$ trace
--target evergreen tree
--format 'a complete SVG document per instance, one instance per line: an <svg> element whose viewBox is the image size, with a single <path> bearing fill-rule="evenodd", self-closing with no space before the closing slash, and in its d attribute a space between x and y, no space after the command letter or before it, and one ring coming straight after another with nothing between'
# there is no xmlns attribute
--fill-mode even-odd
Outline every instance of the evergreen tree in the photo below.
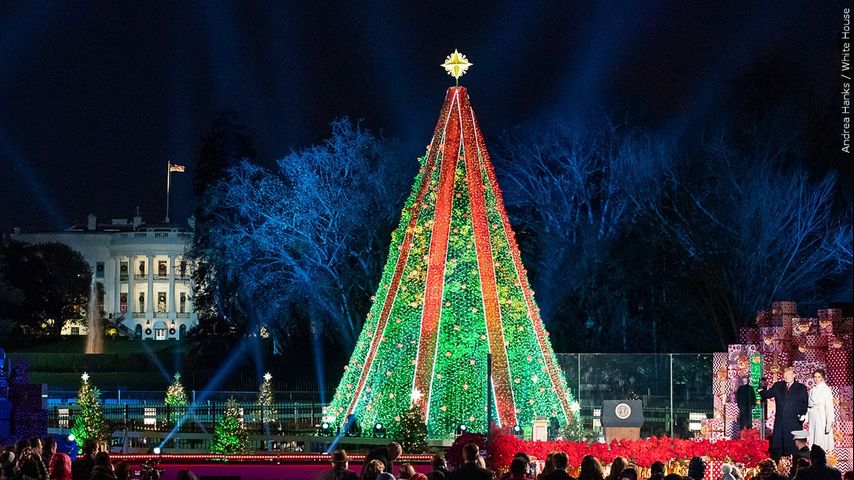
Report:
<svg viewBox="0 0 854 480"><path fill-rule="evenodd" d="M172 384L167 388L165 400L165 405L172 407L184 407L187 405L188 401L186 390L181 382L181 377L180 373L176 373Z"/></svg>
<svg viewBox="0 0 854 480"><path fill-rule="evenodd" d="M239 408L235 399L231 397L226 404L226 409L219 422L215 427L213 439L210 446L211 453L218 454L237 454L249 452L248 435L244 426Z"/></svg>
<svg viewBox="0 0 854 480"><path fill-rule="evenodd" d="M260 410L262 423L267 423L276 421L277 413L274 405L275 401L273 392L272 381L272 376L269 372L264 375L264 380L260 387L257 404Z"/></svg>
<svg viewBox="0 0 854 480"><path fill-rule="evenodd" d="M96 441L103 441L107 440L110 434L110 429L107 423L100 406L99 399L100 394L99 390L90 383L88 373L83 373L81 386L77 396L77 402L78 410L75 416L71 433L76 439L78 445L82 445L86 439L92 439Z"/></svg>
<svg viewBox="0 0 854 480"><path fill-rule="evenodd" d="M400 434L402 450L408 453L423 453L427 451L427 426L424 420L423 409L418 403L413 403L401 419L400 424L401 433Z"/></svg>

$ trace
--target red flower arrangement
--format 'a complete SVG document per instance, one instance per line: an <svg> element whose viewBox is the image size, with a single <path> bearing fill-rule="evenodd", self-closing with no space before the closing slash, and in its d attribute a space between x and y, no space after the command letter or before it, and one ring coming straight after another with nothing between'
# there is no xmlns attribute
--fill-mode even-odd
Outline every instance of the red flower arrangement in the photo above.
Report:
<svg viewBox="0 0 854 480"><path fill-rule="evenodd" d="M604 464L612 462L615 457L622 456L643 468L649 468L655 460L667 463L675 461L686 462L696 456L740 464L748 468L755 467L760 460L768 457L768 441L753 438L737 440L721 440L713 442L708 440L688 440L672 439L665 436L636 440L615 440L609 443L592 443L561 441L539 442L521 440L511 435L493 433L490 444L486 446L493 468L500 469L507 468L517 452L523 452L538 459L545 459L549 452L560 451L567 453L570 466L578 467L585 455L592 454ZM485 442L483 435L465 435L458 438L446 455L450 464L461 462L460 452L463 445L473 441L483 446Z"/></svg>

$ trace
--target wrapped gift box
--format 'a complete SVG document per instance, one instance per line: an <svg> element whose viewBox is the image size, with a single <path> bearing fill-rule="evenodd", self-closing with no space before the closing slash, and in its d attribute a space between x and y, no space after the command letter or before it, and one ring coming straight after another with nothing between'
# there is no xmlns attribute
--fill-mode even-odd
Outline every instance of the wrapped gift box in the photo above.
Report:
<svg viewBox="0 0 854 480"><path fill-rule="evenodd" d="M812 388L813 384L812 374L817 369L825 369L825 364L821 362L801 361L794 361L793 366L796 380L801 383L805 384L808 388Z"/></svg>
<svg viewBox="0 0 854 480"><path fill-rule="evenodd" d="M757 344L759 341L759 332L757 328L747 327L742 327L739 332L739 341L743 344Z"/></svg>
<svg viewBox="0 0 854 480"><path fill-rule="evenodd" d="M841 386L846 385L851 385L854 375L852 371L851 348L850 343L844 342L836 338L831 344L827 350L826 355L826 361L828 372L827 382L831 385Z"/></svg>
<svg viewBox="0 0 854 480"><path fill-rule="evenodd" d="M782 315L786 314L796 316L797 314L797 302L789 301L773 301L771 307L771 311L772 315Z"/></svg>
<svg viewBox="0 0 854 480"><path fill-rule="evenodd" d="M848 471L852 469L852 457L854 457L854 451L850 448L834 448L830 454L828 454L828 463L834 466L843 472Z"/></svg>
<svg viewBox="0 0 854 480"><path fill-rule="evenodd" d="M830 386L833 393L835 412L835 417L837 421L849 421L854 420L852 412L852 403L854 403L854 399L852 399L852 386L848 385L849 386Z"/></svg>

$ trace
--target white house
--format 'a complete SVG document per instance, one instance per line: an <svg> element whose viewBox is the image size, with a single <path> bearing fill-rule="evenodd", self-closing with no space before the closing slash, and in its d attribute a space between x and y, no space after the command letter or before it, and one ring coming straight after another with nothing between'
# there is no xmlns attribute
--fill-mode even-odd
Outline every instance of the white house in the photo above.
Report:
<svg viewBox="0 0 854 480"><path fill-rule="evenodd" d="M98 224L96 216L89 214L87 225L75 225L61 232L25 233L17 231L12 235L13 239L32 244L53 242L64 244L81 253L91 266L94 280L103 286L104 297L101 302L106 322L114 325L121 334L137 338L156 340L180 339L199 322L192 306L191 266L183 254L192 241L192 229L171 224L151 225L144 223L138 213L130 222L126 219L112 219L110 223ZM76 325L65 325L62 334L86 334L86 328Z"/></svg>

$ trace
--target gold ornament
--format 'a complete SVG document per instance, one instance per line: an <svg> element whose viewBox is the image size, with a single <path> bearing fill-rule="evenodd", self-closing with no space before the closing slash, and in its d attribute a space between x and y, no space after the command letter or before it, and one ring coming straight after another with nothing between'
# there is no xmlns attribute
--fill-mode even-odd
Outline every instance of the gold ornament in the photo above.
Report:
<svg viewBox="0 0 854 480"><path fill-rule="evenodd" d="M453 53L447 56L445 62L441 65L448 73L450 75L455 78L457 87L459 78L460 77L465 74L468 68L472 65L465 56L456 50Z"/></svg>

